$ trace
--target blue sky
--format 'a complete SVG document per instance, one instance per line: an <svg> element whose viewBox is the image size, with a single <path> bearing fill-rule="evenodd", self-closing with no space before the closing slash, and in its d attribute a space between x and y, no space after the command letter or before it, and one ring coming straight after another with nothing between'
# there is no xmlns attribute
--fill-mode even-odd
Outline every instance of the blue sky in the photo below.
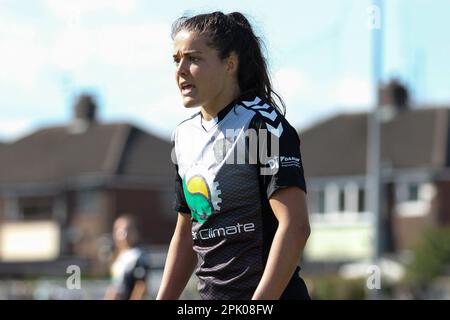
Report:
<svg viewBox="0 0 450 320"><path fill-rule="evenodd" d="M302 129L324 118L340 112L353 112L370 109L373 104L373 91L370 66L371 56L371 31L367 26L369 0L267 1L171 1L159 2L139 0L85 0L71 1L49 0L26 1L0 0L0 140L11 141L41 127L67 123L71 119L73 99L80 92L95 93L100 106L99 117L104 122L129 121L158 135L168 137L177 124L194 111L183 109L174 79L174 67L171 56L170 25L176 18L187 12L197 13L214 10L240 11L248 15L258 33L265 41L275 86L287 102L287 118L297 128ZM413 100L420 104L450 104L450 41L448 41L450 0L392 0L385 3L384 22L384 61L383 78L400 77L411 87Z"/></svg>

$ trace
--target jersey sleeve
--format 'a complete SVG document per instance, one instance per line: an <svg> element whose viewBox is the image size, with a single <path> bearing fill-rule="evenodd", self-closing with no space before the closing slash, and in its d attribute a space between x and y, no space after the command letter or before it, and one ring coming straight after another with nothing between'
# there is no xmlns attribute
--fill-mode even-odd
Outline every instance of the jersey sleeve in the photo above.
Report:
<svg viewBox="0 0 450 320"><path fill-rule="evenodd" d="M276 119L267 119L259 113L254 116L249 126L256 130L258 139L258 163L260 178L260 183L267 196L268 200L279 189L295 186L301 188L305 193L307 192L301 155L300 146L300 140L296 131L287 121L284 117L276 111L272 111L277 113Z"/></svg>
<svg viewBox="0 0 450 320"><path fill-rule="evenodd" d="M149 273L149 268L150 270L149 264L147 260L147 256L143 253L137 260L133 270L133 274L132 274L134 281L143 280L141 281L146 281L147 278Z"/></svg>
<svg viewBox="0 0 450 320"><path fill-rule="evenodd" d="M182 180L178 172L178 165L175 165L175 191L174 203L173 207L175 211L183 213L190 214L191 212L187 204L184 193L183 189Z"/></svg>
<svg viewBox="0 0 450 320"><path fill-rule="evenodd" d="M182 179L179 174L178 163L176 151L176 139L177 131L175 130L172 135L173 148L171 156L175 171L174 174L175 177L174 182L174 192L173 209L178 212L189 214L191 213L186 201L183 188L183 184Z"/></svg>

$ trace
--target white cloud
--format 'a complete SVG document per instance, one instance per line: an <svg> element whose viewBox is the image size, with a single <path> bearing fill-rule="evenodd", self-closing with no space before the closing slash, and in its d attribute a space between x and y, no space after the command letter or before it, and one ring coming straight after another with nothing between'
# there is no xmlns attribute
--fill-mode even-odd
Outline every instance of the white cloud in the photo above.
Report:
<svg viewBox="0 0 450 320"><path fill-rule="evenodd" d="M78 28L68 29L58 37L57 41L54 43L52 51L53 63L61 68L77 71L83 68L88 68L90 64L104 64L122 68L158 68L165 62L170 62L170 56L171 40L169 34L170 27L166 25L154 23L146 23L148 24L125 26L105 26L86 28Z"/></svg>
<svg viewBox="0 0 450 320"><path fill-rule="evenodd" d="M367 81L351 75L347 75L340 79L337 84L334 93L336 104L344 106L344 107L353 109L354 108L359 109L359 108L368 106L371 102L371 84Z"/></svg>
<svg viewBox="0 0 450 320"><path fill-rule="evenodd" d="M46 8L58 18L71 20L77 18L78 15L86 13L94 13L100 11L110 10L116 13L124 15L130 14L136 11L139 5L139 0L68 0L64 1L58 0L46 0Z"/></svg>
<svg viewBox="0 0 450 320"><path fill-rule="evenodd" d="M5 141L11 141L15 140L25 134L25 132L30 132L34 128L32 119L28 118L0 118L0 141L4 142Z"/></svg>
<svg viewBox="0 0 450 320"><path fill-rule="evenodd" d="M138 6L138 1L136 0L114 0L116 1L112 1L114 10L119 13L125 15L135 12Z"/></svg>
<svg viewBox="0 0 450 320"><path fill-rule="evenodd" d="M10 19L2 17L0 21L0 82L11 83L27 88L36 87L39 73L42 67L47 61L48 51L43 43L39 40L39 30L36 25L28 24L20 24Z"/></svg>
<svg viewBox="0 0 450 320"><path fill-rule="evenodd" d="M297 101L300 97L309 96L312 92L312 87L303 71L299 69L295 68L282 68L274 73L274 84L276 88L282 96L287 102L292 101Z"/></svg>
<svg viewBox="0 0 450 320"><path fill-rule="evenodd" d="M171 40L169 34L171 28L167 25L153 23L149 24L126 27L112 27L99 29L94 32L94 40L98 45L95 53L99 61L118 66L126 66L141 67L146 66L159 67L162 63L171 61L171 56L170 52L171 46Z"/></svg>
<svg viewBox="0 0 450 320"><path fill-rule="evenodd" d="M134 105L127 107L127 115L139 120L138 121L145 126L148 130L159 133L161 135L169 138L172 132L180 122L186 119L199 110L199 108L194 108L188 109L184 107L180 96L174 88L168 88L164 91L169 94L160 95L142 105Z"/></svg>
<svg viewBox="0 0 450 320"><path fill-rule="evenodd" d="M296 67L285 67L275 72L274 77L275 88L280 93L286 104L287 110L287 117L291 124L297 127L306 127L323 118L337 112L344 111L354 111L365 110L370 103L371 99L371 88L370 83L353 75L347 75L336 80L332 78L324 79L319 79L312 74L308 74Z"/></svg>
<svg viewBox="0 0 450 320"><path fill-rule="evenodd" d="M1 13L0 27L0 106L15 98L11 92L23 92L30 97L37 97L45 85L48 92L56 76L69 72L73 82L80 88L89 85L97 88L100 93L108 92L108 96L114 97L114 92L118 92L117 83L122 83L122 88L144 79L145 83L135 83L146 87L158 94L164 92L176 92L173 84L171 54L170 25L150 22L144 23L132 23L121 26L115 24L86 26L76 23L61 29L46 29L46 24L39 24L37 20L22 20L12 15L6 17ZM0 118L0 139L12 139L29 128L31 120L6 120ZM179 114L161 111L159 116L165 119L153 122L159 126L166 121L171 124L180 119ZM103 73L93 70L114 69L108 76L115 75L121 80L110 82ZM17 114L14 110L3 110L3 116L13 117ZM150 118L151 113L135 114L140 119ZM54 81L54 92L59 92L60 82ZM170 105L181 105L179 100L174 99ZM42 103L42 101L29 101L30 105ZM162 103L150 101L149 105L154 106ZM165 111L167 101L162 104ZM125 90L120 98L124 99ZM169 75L163 76L169 69Z"/></svg>
<svg viewBox="0 0 450 320"><path fill-rule="evenodd" d="M275 87L281 95L286 104L286 111L287 119L296 127L303 127L313 122L322 117L324 113L331 109L335 106L335 102L330 97L328 83L313 81L313 75L306 74L303 70L293 67L287 67L281 69L275 73L274 78Z"/></svg>
<svg viewBox="0 0 450 320"><path fill-rule="evenodd" d="M87 65L92 56L92 48L89 43L89 38L85 36L85 33L78 29L69 29L60 36L52 46L51 52L52 64L54 64L58 67L75 71Z"/></svg>

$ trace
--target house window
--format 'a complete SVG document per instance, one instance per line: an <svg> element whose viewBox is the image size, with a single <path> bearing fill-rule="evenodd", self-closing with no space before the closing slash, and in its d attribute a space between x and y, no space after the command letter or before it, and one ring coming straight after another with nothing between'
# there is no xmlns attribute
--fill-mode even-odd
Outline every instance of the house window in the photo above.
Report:
<svg viewBox="0 0 450 320"><path fill-rule="evenodd" d="M325 192L324 190L320 190L318 193L318 212L320 213L324 213L325 211Z"/></svg>
<svg viewBox="0 0 450 320"><path fill-rule="evenodd" d="M344 212L345 210L345 193L343 189L340 189L339 192L339 212Z"/></svg>
<svg viewBox="0 0 450 320"><path fill-rule="evenodd" d="M408 201L418 201L419 199L419 185L417 184L409 184L408 187Z"/></svg>
<svg viewBox="0 0 450 320"><path fill-rule="evenodd" d="M337 212L339 209L339 187L335 184L330 184L326 186L325 191L325 212Z"/></svg>
<svg viewBox="0 0 450 320"><path fill-rule="evenodd" d="M423 197L423 191L427 189L427 184L423 183L413 182L406 182L402 183L398 183L396 190L396 197L398 203L411 202L418 202L427 199Z"/></svg>
<svg viewBox="0 0 450 320"><path fill-rule="evenodd" d="M365 199L365 193L364 189L360 188L358 190L358 212L364 212L366 210Z"/></svg>
<svg viewBox="0 0 450 320"><path fill-rule="evenodd" d="M322 190L310 190L308 194L307 200L308 202L308 207L311 213L318 214L323 214L325 210L325 198L324 191Z"/></svg>
<svg viewBox="0 0 450 320"><path fill-rule="evenodd" d="M325 211L325 194L324 190L319 190L317 193L317 213L324 213Z"/></svg>
<svg viewBox="0 0 450 320"><path fill-rule="evenodd" d="M314 222L325 223L353 223L366 222L370 218L365 212L365 189L358 182L352 181L349 178L349 181L334 183L329 183L322 189L311 190L308 199L311 211L310 212L314 214Z"/></svg>
<svg viewBox="0 0 450 320"><path fill-rule="evenodd" d="M354 182L348 182L345 186L344 190L345 196L345 202L344 206L346 212L353 213L357 212L358 208L358 185Z"/></svg>
<svg viewBox="0 0 450 320"><path fill-rule="evenodd" d="M52 215L52 198L48 197L30 197L24 198L19 199L19 211L24 220L32 220L51 219Z"/></svg>
<svg viewBox="0 0 450 320"><path fill-rule="evenodd" d="M424 216L430 213L431 207L431 199L435 196L436 190L432 184L428 183L423 183L411 181L410 182L398 183L396 190L396 195L397 199L396 212L398 216L405 217L413 217Z"/></svg>

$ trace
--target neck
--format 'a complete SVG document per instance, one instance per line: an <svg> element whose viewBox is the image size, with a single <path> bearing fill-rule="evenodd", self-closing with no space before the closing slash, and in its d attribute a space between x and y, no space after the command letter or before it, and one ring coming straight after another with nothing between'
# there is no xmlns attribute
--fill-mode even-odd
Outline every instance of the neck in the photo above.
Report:
<svg viewBox="0 0 450 320"><path fill-rule="evenodd" d="M128 245L124 245L119 247L118 248L118 252L121 253L131 248L132 247Z"/></svg>
<svg viewBox="0 0 450 320"><path fill-rule="evenodd" d="M240 90L238 86L237 85L231 89L228 93L217 99L212 103L201 106L201 111L203 119L207 120L207 121L211 120L217 116L219 112L223 109L234 100L238 98L240 94Z"/></svg>

